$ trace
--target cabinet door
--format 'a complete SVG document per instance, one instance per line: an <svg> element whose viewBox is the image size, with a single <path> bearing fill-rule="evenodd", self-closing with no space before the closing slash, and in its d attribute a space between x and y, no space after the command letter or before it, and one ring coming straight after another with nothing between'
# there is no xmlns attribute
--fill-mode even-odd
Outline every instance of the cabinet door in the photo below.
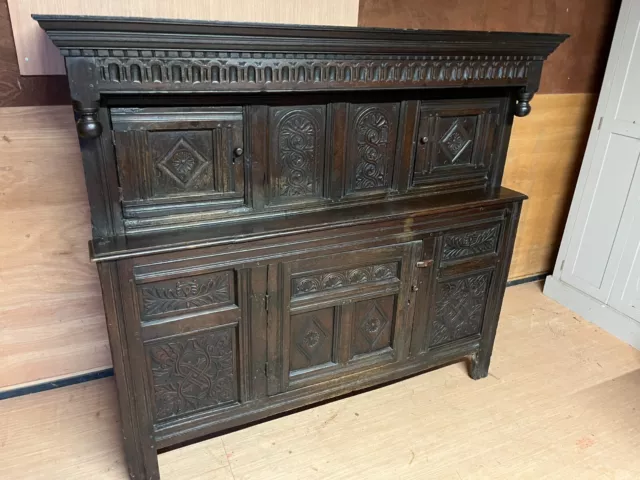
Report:
<svg viewBox="0 0 640 480"><path fill-rule="evenodd" d="M264 386L264 380L255 379L254 367L248 363L252 356L252 345L250 336L252 281L260 281L259 274L247 269L240 270L227 266L200 273L196 275L177 271L162 271L162 264L143 265L134 266L132 273L123 272L125 284L132 284L132 298L124 308L132 309L127 321L138 323L132 330L140 341L140 349L132 349L131 356L140 356L134 361L139 367L139 374L144 381L150 417L157 433L179 422L188 422L201 415L220 414L252 400Z"/></svg>
<svg viewBox="0 0 640 480"><path fill-rule="evenodd" d="M327 253L320 256L269 266L269 284L270 298L268 318L268 393L271 395L314 384L359 370L404 359L408 353L411 329L412 293L411 287L415 261L420 257L421 242L414 242L345 253Z"/></svg>
<svg viewBox="0 0 640 480"><path fill-rule="evenodd" d="M424 248L425 258L419 265L423 265L418 276L418 295L416 307L411 351L413 355L437 355L441 352L472 347L474 343L478 343L482 335L489 302L495 295L495 271L501 246L504 221L498 220L450 230L439 236L433 246ZM436 259L433 265L428 262L429 248L433 250L432 257Z"/></svg>
<svg viewBox="0 0 640 480"><path fill-rule="evenodd" d="M501 99L476 99L474 100L443 100L423 102L420 108L417 143L411 184L413 188L429 186L436 183L440 184L449 181L483 184L487 182L493 170L499 137Z"/></svg>
<svg viewBox="0 0 640 480"><path fill-rule="evenodd" d="M154 223L145 219L192 213L239 208L245 206L245 192L242 111L241 107L202 108L114 108L111 112L122 205L125 224L133 229Z"/></svg>

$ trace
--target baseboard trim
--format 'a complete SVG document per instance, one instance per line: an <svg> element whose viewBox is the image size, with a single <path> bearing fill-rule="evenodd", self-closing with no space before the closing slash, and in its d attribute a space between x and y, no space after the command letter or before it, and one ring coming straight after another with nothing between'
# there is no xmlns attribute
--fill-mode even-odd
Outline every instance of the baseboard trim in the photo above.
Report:
<svg viewBox="0 0 640 480"><path fill-rule="evenodd" d="M111 368L106 369L65 378L54 381L41 383L0 392L0 400L2 400L45 391L73 385L99 379L113 376L113 369Z"/></svg>
<svg viewBox="0 0 640 480"><path fill-rule="evenodd" d="M519 285L536 281L540 281L545 279L549 274L548 272L532 276L520 278L512 280L507 281L507 287Z"/></svg>
<svg viewBox="0 0 640 480"><path fill-rule="evenodd" d="M0 400L12 398L21 396L50 390L62 387L69 386L90 381L113 376L113 368L103 370L65 378L54 381L40 383L28 386L0 392ZM526 283L542 280L547 276L547 273L513 280L507 282L507 287L519 285Z"/></svg>
<svg viewBox="0 0 640 480"><path fill-rule="evenodd" d="M607 305L582 292L554 277L550 274L546 279L543 291L545 295L577 313L585 319L601 328L626 343L640 350L640 323Z"/></svg>

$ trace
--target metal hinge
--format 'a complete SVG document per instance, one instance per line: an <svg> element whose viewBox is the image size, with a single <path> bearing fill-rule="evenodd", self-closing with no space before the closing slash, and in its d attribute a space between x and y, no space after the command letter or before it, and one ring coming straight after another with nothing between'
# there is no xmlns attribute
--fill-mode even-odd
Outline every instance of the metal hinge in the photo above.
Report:
<svg viewBox="0 0 640 480"><path fill-rule="evenodd" d="M265 377L268 377L268 362L265 362L264 367L264 371Z"/></svg>
<svg viewBox="0 0 640 480"><path fill-rule="evenodd" d="M266 292L264 297L265 301L265 305L264 307L267 313L269 310L269 294L267 293Z"/></svg>
<svg viewBox="0 0 640 480"><path fill-rule="evenodd" d="M111 141L113 146L116 146L115 132L112 129L111 131Z"/></svg>
<svg viewBox="0 0 640 480"><path fill-rule="evenodd" d="M600 130L602 126L603 122L603 117L600 117L598 127L597 129Z"/></svg>

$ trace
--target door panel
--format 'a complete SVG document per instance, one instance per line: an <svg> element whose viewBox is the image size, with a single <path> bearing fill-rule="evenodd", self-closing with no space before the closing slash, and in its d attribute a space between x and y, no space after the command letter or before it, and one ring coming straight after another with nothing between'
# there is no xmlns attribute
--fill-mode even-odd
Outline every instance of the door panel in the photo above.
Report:
<svg viewBox="0 0 640 480"><path fill-rule="evenodd" d="M118 174L121 191L121 201L125 220L145 219L162 216L208 211L214 209L230 209L243 207L245 203L245 191L243 137L243 116L241 107L204 107L200 108L115 108L111 111Z"/></svg>
<svg viewBox="0 0 640 480"><path fill-rule="evenodd" d="M568 251L566 263L561 279L604 302L608 297L620 259L620 250L613 248L619 229L623 211L627 202L640 151L640 140L613 133L606 142L595 152L600 161L594 164L586 184L582 202L576 220L576 227Z"/></svg>
<svg viewBox="0 0 640 480"><path fill-rule="evenodd" d="M436 183L451 181L483 184L487 181L493 168L496 141L499 136L497 131L500 120L501 101L497 99L477 99L475 100L443 100L422 102L419 115L418 136L411 184L413 188L423 187Z"/></svg>
<svg viewBox="0 0 640 480"><path fill-rule="evenodd" d="M320 256L270 266L270 297L276 296L274 308L269 307L269 384L268 391L270 395L310 385L376 365L400 360L407 356L411 330L410 308L414 294L411 289L415 259L420 255L421 241L343 253L333 253L329 250Z"/></svg>

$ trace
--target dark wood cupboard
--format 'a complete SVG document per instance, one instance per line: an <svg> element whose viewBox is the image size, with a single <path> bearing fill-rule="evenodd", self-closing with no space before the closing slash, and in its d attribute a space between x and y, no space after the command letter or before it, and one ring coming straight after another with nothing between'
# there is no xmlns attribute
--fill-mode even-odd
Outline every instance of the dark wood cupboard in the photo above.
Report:
<svg viewBox="0 0 640 480"><path fill-rule="evenodd" d="M563 39L562 35L467 32L434 32L237 24L113 18L37 16L39 22L65 56L76 116L91 208L93 232L90 248L100 276L119 396L124 442L132 478L159 478L156 451L295 408L417 373L468 356L473 379L487 376L523 195L500 186L513 116L526 116L539 81L543 61Z"/></svg>

